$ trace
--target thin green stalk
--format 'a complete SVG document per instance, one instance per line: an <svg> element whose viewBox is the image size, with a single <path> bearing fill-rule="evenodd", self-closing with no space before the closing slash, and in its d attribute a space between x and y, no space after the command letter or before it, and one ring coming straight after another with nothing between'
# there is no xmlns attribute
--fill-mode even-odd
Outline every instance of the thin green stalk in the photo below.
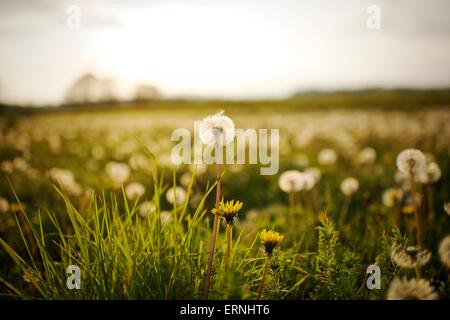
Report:
<svg viewBox="0 0 450 320"><path fill-rule="evenodd" d="M346 222L348 211L351 199L351 196L346 196L342 207L341 210L341 222L342 226L344 226Z"/></svg>
<svg viewBox="0 0 450 320"><path fill-rule="evenodd" d="M416 189L413 172L411 170L410 174L411 180L411 190L412 204L415 216L416 230L416 239L417 243L421 248L422 246L422 232L421 219L419 211L417 207L416 198Z"/></svg>
<svg viewBox="0 0 450 320"><path fill-rule="evenodd" d="M203 295L203 298L206 300L209 296L210 287L211 283L211 279L213 264L215 249L219 225L219 216L216 212L214 215L213 234L212 232L211 242L208 259L208 264L206 273L205 284ZM216 179L217 177L216 195L215 208L217 209L219 208L221 189L221 184L220 180L221 172L221 168L220 164L216 164Z"/></svg>
<svg viewBox="0 0 450 320"><path fill-rule="evenodd" d="M226 228L227 242L227 248L225 264L225 270L228 271L229 271L230 259L231 255L232 239L232 225L228 224L227 224Z"/></svg>
<svg viewBox="0 0 450 320"><path fill-rule="evenodd" d="M262 278L261 283L258 290L257 295L257 296L256 300L260 300L262 293L266 278L268 269L269 261L270 257L271 256L267 255L264 266Z"/></svg>
<svg viewBox="0 0 450 320"><path fill-rule="evenodd" d="M290 225L292 233L293 232L295 231L295 200L296 202L295 195L295 191L291 191L288 196L289 198L288 218L288 224Z"/></svg>

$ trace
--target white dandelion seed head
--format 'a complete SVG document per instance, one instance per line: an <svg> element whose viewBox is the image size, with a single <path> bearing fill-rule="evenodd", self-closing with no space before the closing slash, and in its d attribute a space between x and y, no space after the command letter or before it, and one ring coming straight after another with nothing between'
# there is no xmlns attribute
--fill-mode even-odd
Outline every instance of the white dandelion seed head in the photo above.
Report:
<svg viewBox="0 0 450 320"><path fill-rule="evenodd" d="M352 177L351 177L344 179L341 183L340 188L342 193L347 196L351 195L359 189L359 183L357 179Z"/></svg>
<svg viewBox="0 0 450 320"><path fill-rule="evenodd" d="M60 185L67 193L71 195L78 196L82 194L82 188L80 184L76 182L74 175L71 170L60 168L54 167L49 170L48 174L52 180Z"/></svg>
<svg viewBox="0 0 450 320"><path fill-rule="evenodd" d="M370 147L366 147L359 152L357 159L358 163L363 164L372 164L375 162L376 158L376 152L374 148Z"/></svg>
<svg viewBox="0 0 450 320"><path fill-rule="evenodd" d="M398 266L403 268L412 269L417 267L421 267L427 264L431 258L431 254L428 250L418 247L410 246L406 248L400 245L393 244L391 251L391 259L394 264Z"/></svg>
<svg viewBox="0 0 450 320"><path fill-rule="evenodd" d="M56 167L54 167L49 170L49 175L52 180L64 186L72 185L75 181L74 174L69 169L65 169Z"/></svg>
<svg viewBox="0 0 450 320"><path fill-rule="evenodd" d="M406 174L398 170L395 173L394 178L397 184L401 185L403 189L403 186L410 186L410 178L409 174ZM411 188L406 188L406 190L409 190Z"/></svg>
<svg viewBox="0 0 450 320"><path fill-rule="evenodd" d="M141 170L147 172L151 172L152 165L152 161L150 158L143 154L136 152L131 155L128 162L129 166L134 170Z"/></svg>
<svg viewBox="0 0 450 320"><path fill-rule="evenodd" d="M382 196L382 200L383 204L387 207L392 207L396 204L399 203L403 196L403 192L401 189L397 188L389 188L384 191Z"/></svg>
<svg viewBox="0 0 450 320"><path fill-rule="evenodd" d="M438 181L441 177L442 173L440 168L438 164L435 162L429 162L426 168L427 178L428 176L428 182L429 182L433 183Z"/></svg>
<svg viewBox="0 0 450 320"><path fill-rule="evenodd" d="M118 184L122 184L127 181L130 175L130 169L128 165L124 163L122 163L111 161L106 166L106 172L109 178L114 182Z"/></svg>
<svg viewBox="0 0 450 320"><path fill-rule="evenodd" d="M161 211L160 216L162 225L165 225L173 221L173 215L171 211Z"/></svg>
<svg viewBox="0 0 450 320"><path fill-rule="evenodd" d="M440 257L440 259L443 265L444 265L448 268L450 268L450 235L448 235L441 241L439 246L438 253Z"/></svg>
<svg viewBox="0 0 450 320"><path fill-rule="evenodd" d="M172 187L166 191L166 199L170 204L174 204L176 200L176 204L179 205L183 204L186 198L186 192L182 187L176 186L177 187Z"/></svg>
<svg viewBox="0 0 450 320"><path fill-rule="evenodd" d="M147 201L143 202L139 205L138 210L139 215L144 219L152 215L156 212L156 205L151 201Z"/></svg>
<svg viewBox="0 0 450 320"><path fill-rule="evenodd" d="M193 164L189 165L189 169L192 173L195 170L196 175L203 175L207 170L207 165L202 163L203 164Z"/></svg>
<svg viewBox="0 0 450 320"><path fill-rule="evenodd" d="M187 188L191 183L192 179L192 174L189 172L185 172L180 178L180 184L183 186Z"/></svg>
<svg viewBox="0 0 450 320"><path fill-rule="evenodd" d="M450 202L446 202L443 207L445 212L450 216Z"/></svg>
<svg viewBox="0 0 450 320"><path fill-rule="evenodd" d="M439 298L439 297L435 290L431 285L430 282L424 279L413 279L409 280L405 278L402 279L396 278L391 283L388 288L387 297L388 300L435 300Z"/></svg>
<svg viewBox="0 0 450 320"><path fill-rule="evenodd" d="M281 174L279 178L279 186L282 191L286 192L286 193L299 191L303 189L305 184L304 180L304 176L300 171L296 170L288 170Z"/></svg>
<svg viewBox="0 0 450 320"><path fill-rule="evenodd" d="M1 214L5 213L9 211L9 207L10 207L8 200L2 197L0 197L0 214Z"/></svg>
<svg viewBox="0 0 450 320"><path fill-rule="evenodd" d="M31 278L27 273L23 273L22 275L22 279L27 283L31 283Z"/></svg>
<svg viewBox="0 0 450 320"><path fill-rule="evenodd" d="M319 164L324 165L331 165L335 163L337 159L337 155L335 151L334 150L330 148L325 148L327 149L323 149L319 152L318 159Z"/></svg>
<svg viewBox="0 0 450 320"><path fill-rule="evenodd" d="M316 176L310 171L305 171L301 174L303 174L304 182L304 189L306 190L310 190L315 186L316 182Z"/></svg>
<svg viewBox="0 0 450 320"><path fill-rule="evenodd" d="M396 161L397 166L398 170L405 174L410 174L411 172L415 175L417 175L425 170L426 166L426 158L424 154L420 150L416 149L406 149L398 154Z"/></svg>
<svg viewBox="0 0 450 320"><path fill-rule="evenodd" d="M310 168L305 169L304 173L307 174L312 175L314 177L315 181L315 183L318 183L320 180L321 176L321 172L319 168L314 167L310 167Z"/></svg>
<svg viewBox="0 0 450 320"><path fill-rule="evenodd" d="M253 209L253 210L248 211L245 216L246 221L253 221L257 219L260 215L258 211Z"/></svg>
<svg viewBox="0 0 450 320"><path fill-rule="evenodd" d="M128 199L131 200L135 200L140 197L145 193L145 188L141 183L137 182L132 182L125 187L125 193Z"/></svg>
<svg viewBox="0 0 450 320"><path fill-rule="evenodd" d="M0 169L3 171L8 173L12 173L14 171L14 167L11 161L5 160L0 165Z"/></svg>
<svg viewBox="0 0 450 320"><path fill-rule="evenodd" d="M416 182L421 184L425 184L430 182L429 179L428 175L426 171L421 171L415 175L415 180Z"/></svg>
<svg viewBox="0 0 450 320"><path fill-rule="evenodd" d="M223 115L223 111L216 114L207 117L203 119L199 127L199 133L201 141L205 144L211 146L215 147L216 146L220 147L225 146L233 142L235 135L235 127L234 123L230 117Z"/></svg>

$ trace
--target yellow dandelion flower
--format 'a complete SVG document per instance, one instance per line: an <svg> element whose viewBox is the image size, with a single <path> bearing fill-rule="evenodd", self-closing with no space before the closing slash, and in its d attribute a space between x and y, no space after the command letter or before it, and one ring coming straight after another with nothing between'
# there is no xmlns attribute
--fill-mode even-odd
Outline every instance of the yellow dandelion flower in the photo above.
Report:
<svg viewBox="0 0 450 320"><path fill-rule="evenodd" d="M265 228L264 230L260 232L259 236L262 244L264 245L266 254L270 256L275 248L284 238L284 236L279 234L279 233L272 230L267 231Z"/></svg>
<svg viewBox="0 0 450 320"><path fill-rule="evenodd" d="M407 205L403 206L402 210L403 214L409 215L414 213L414 207L411 205Z"/></svg>
<svg viewBox="0 0 450 320"><path fill-rule="evenodd" d="M212 211L213 214L217 214L223 218L226 222L227 224L232 225L243 205L243 203L239 201L232 200L224 202L222 198L218 209L214 208Z"/></svg>

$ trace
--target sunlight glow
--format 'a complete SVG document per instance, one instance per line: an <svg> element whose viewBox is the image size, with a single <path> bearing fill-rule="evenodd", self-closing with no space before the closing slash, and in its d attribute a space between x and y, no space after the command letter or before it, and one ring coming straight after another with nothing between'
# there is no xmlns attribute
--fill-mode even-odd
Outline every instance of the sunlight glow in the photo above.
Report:
<svg viewBox="0 0 450 320"><path fill-rule="evenodd" d="M277 67L277 60L280 64L287 63L281 46L274 45L274 41L277 37L273 30L269 30L262 22L253 20L251 25L245 16L226 7L199 8L182 5L166 5L143 10L126 10L119 15L124 27L120 30L111 30L103 33L96 44L98 52L101 56L98 68L111 71L118 77L130 81L155 81L164 90L180 93L194 93L199 89L213 92L228 86L235 91L233 84L238 74L261 74L268 71L262 69L266 61L275 61L272 67ZM266 38L271 38L269 46ZM242 88L243 92L249 88Z"/></svg>

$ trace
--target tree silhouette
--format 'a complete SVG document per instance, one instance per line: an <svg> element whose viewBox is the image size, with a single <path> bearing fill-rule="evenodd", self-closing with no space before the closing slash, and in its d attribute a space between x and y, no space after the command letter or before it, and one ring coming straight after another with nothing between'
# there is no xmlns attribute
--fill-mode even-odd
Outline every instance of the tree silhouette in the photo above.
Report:
<svg viewBox="0 0 450 320"><path fill-rule="evenodd" d="M162 95L161 93L155 86L142 84L144 85L141 85L137 86L135 94L134 101L141 102L156 100L161 99Z"/></svg>
<svg viewBox="0 0 450 320"><path fill-rule="evenodd" d="M115 101L114 86L114 80L110 79L101 79L89 73L83 75L74 82L68 89L66 93L66 100L68 103L79 104Z"/></svg>

